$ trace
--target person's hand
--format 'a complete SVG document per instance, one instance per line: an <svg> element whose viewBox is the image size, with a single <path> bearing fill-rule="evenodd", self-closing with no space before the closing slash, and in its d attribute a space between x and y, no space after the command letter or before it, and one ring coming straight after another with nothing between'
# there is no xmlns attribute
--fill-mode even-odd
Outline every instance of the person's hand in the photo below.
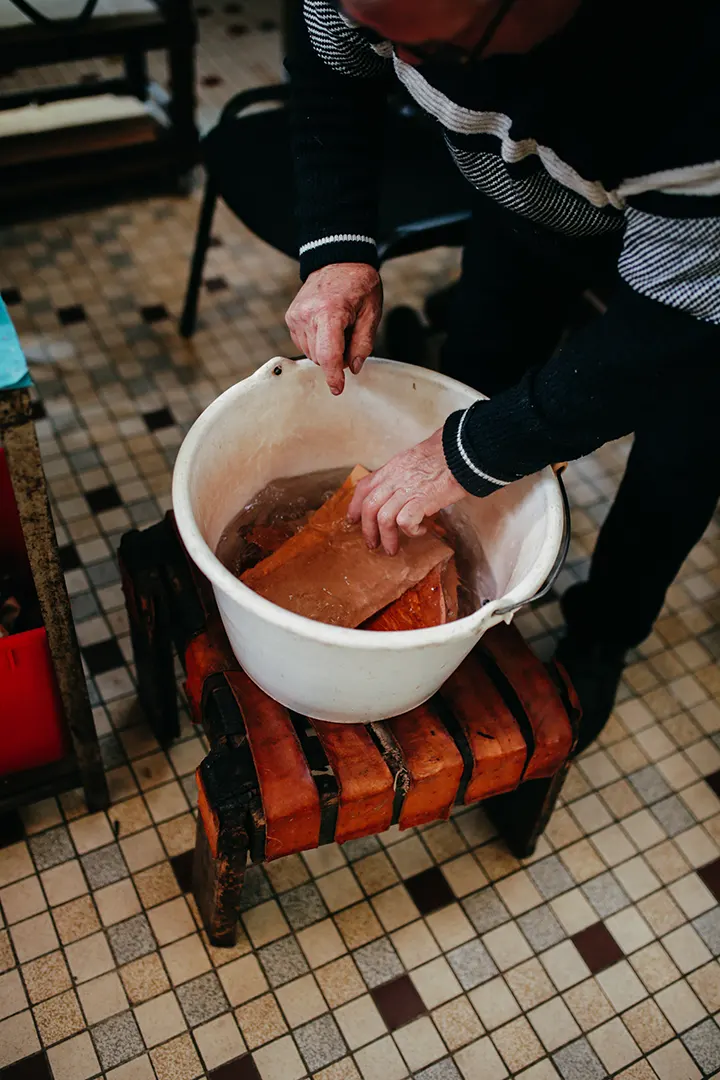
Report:
<svg viewBox="0 0 720 1080"><path fill-rule="evenodd" d="M382 314L382 286L379 274L372 266L364 263L340 263L328 265L310 274L287 311L286 322L296 346L323 370L328 385L333 394L341 394L344 387L346 365L355 374L359 373L372 348L376 331Z"/></svg>
<svg viewBox="0 0 720 1080"><path fill-rule="evenodd" d="M410 537L424 534L423 520L462 499L467 493L453 476L446 463L442 442L442 428L428 439L414 447L395 456L384 466L358 483L348 513L349 520L355 524L361 521L363 534L369 546L374 549L381 543L386 552L395 555L399 546L398 529Z"/></svg>

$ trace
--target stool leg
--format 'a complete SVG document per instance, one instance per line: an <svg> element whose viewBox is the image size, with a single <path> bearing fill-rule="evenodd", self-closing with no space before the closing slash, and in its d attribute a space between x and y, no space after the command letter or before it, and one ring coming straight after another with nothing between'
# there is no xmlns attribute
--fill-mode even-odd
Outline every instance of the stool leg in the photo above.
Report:
<svg viewBox="0 0 720 1080"><path fill-rule="evenodd" d="M525 782L512 792L489 799L482 804L484 809L516 858L529 858L534 852L538 841L550 818L566 777L569 766L567 761L553 777Z"/></svg>
<svg viewBox="0 0 720 1080"><path fill-rule="evenodd" d="M240 901L248 850L247 835L233 830L233 850L230 856L219 854L214 856L200 818L197 825L193 875L193 892L210 941L215 946L231 947L236 943Z"/></svg>

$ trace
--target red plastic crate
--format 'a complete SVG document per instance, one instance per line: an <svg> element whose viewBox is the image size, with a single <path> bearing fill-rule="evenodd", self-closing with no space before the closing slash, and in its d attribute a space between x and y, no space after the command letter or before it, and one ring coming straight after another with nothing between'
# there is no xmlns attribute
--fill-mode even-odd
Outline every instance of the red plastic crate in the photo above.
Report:
<svg viewBox="0 0 720 1080"><path fill-rule="evenodd" d="M0 638L0 776L47 764L64 758L67 744L61 702L44 627ZM17 573L30 577L31 573L4 453L0 447L0 566L11 564Z"/></svg>

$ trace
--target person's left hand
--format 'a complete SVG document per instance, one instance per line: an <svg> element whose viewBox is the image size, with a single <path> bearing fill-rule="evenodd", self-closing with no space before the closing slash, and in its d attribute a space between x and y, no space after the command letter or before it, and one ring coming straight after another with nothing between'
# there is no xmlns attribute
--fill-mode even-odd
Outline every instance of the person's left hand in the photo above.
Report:
<svg viewBox="0 0 720 1080"><path fill-rule="evenodd" d="M349 520L353 523L361 521L363 534L369 547L376 548L380 542L388 554L395 555L399 546L398 528L410 537L424 534L423 519L461 500L467 493L455 479L446 463L442 442L442 429L438 429L431 437L414 447L395 456L384 466L358 483L348 513Z"/></svg>

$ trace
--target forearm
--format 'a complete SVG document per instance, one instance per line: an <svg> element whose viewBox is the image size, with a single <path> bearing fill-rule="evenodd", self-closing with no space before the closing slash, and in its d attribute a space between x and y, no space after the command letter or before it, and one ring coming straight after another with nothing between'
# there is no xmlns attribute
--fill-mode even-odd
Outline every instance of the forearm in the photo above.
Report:
<svg viewBox="0 0 720 1080"><path fill-rule="evenodd" d="M364 262L378 266L376 243L378 192L382 153L385 88L381 61L373 53L365 60L367 46L356 44L362 64L356 77L334 69L319 56L309 36L301 3L293 6L292 48L285 64L291 76L291 120L301 278L322 266L338 262Z"/></svg>
<svg viewBox="0 0 720 1080"><path fill-rule="evenodd" d="M550 362L527 373L517 386L473 407L467 414L455 413L446 423L443 440L446 457L455 478L471 493L482 496L511 481L534 472L553 462L582 457L606 442L635 430L645 416L671 394L678 380L691 380L701 368L720 363L720 328L639 295L621 284L606 313L578 332Z"/></svg>

